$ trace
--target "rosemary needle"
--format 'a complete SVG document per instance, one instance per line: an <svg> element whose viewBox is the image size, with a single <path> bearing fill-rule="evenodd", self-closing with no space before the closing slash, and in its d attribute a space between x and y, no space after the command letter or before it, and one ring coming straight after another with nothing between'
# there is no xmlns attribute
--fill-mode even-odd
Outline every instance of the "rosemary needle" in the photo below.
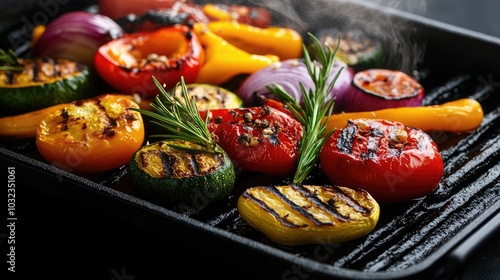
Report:
<svg viewBox="0 0 500 280"><path fill-rule="evenodd" d="M202 120L194 98L190 99L188 93L183 77L172 92L175 92L175 89L180 85L182 94L181 98L173 94L169 94L154 76L152 78L161 95L156 96L154 101L151 105L154 111L138 109L132 109L152 118L152 122L158 125L166 130L167 134L149 135L152 137L162 137L168 139L183 140L198 144L202 149L187 148L175 145L169 145L175 148L190 152L197 152L214 153L218 154L222 153L221 148L217 145L207 127L209 112L206 113L206 118Z"/></svg>
<svg viewBox="0 0 500 280"><path fill-rule="evenodd" d="M332 81L328 83L328 78L332 75L335 55L340 44L338 42L336 50L325 48L315 36L310 33L309 34L313 41L312 46L312 50L319 61L319 65L316 60L312 60L307 48L303 44L304 58L304 62L308 71L309 75L313 81L315 88L307 91L302 84L299 84L304 103L302 108L278 83L268 87L275 96L288 106L296 118L300 121L304 128L304 132L299 152L297 168L293 179L293 183L299 184L303 182L312 170L318 160L320 151L323 145L333 131L329 133L325 134L326 128L326 124L323 120L324 116L329 116L333 112L334 98L325 103L327 97L343 68L338 71Z"/></svg>
<svg viewBox="0 0 500 280"><path fill-rule="evenodd" d="M22 71L24 67L23 66L20 62L16 54L10 48L8 53L6 52L2 49L0 49L0 70L5 71Z"/></svg>

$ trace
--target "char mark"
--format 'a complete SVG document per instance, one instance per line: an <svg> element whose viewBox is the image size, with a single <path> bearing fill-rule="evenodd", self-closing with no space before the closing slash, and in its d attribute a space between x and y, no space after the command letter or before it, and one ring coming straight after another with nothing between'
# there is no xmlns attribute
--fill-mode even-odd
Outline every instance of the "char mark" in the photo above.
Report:
<svg viewBox="0 0 500 280"><path fill-rule="evenodd" d="M261 208L275 217L282 222L285 226L293 228L297 228L302 227L288 221L282 217L273 209L269 207L261 200L255 197L248 192L245 192L241 195L245 198L250 200L255 203Z"/></svg>
<svg viewBox="0 0 500 280"><path fill-rule="evenodd" d="M270 187L270 191L277 195L281 200L290 206L294 210L311 221L315 224L319 226L322 225L331 225L331 223L325 223L318 220L309 212L305 209L289 199L275 187L273 186L274 187ZM305 197L309 200L310 196L306 195Z"/></svg>
<svg viewBox="0 0 500 280"><path fill-rule="evenodd" d="M347 154L351 154L352 149L354 140L358 129L356 125L351 121L348 121L348 125L343 129L338 140L337 147L340 151Z"/></svg>
<svg viewBox="0 0 500 280"><path fill-rule="evenodd" d="M350 196L337 186L324 186L330 188L336 193L338 198L344 201L345 203L356 211L363 214L364 215L368 215L371 213L371 209L365 207L359 204L359 202Z"/></svg>
<svg viewBox="0 0 500 280"><path fill-rule="evenodd" d="M329 213L339 220L342 221L346 222L346 221L350 220L350 218L339 213L333 203L330 203L326 204L317 197L317 194L313 193L312 193L307 189L304 187L300 185L293 184L292 186L295 190L299 192L317 207L322 209Z"/></svg>

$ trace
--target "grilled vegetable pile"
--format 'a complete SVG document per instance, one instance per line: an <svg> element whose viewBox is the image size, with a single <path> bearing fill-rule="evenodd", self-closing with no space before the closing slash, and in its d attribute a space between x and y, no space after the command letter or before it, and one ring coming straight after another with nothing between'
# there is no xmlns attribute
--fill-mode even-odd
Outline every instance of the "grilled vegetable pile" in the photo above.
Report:
<svg viewBox="0 0 500 280"><path fill-rule="evenodd" d="M272 26L271 12L263 8L238 5L197 4L189 1L125 1L114 10L114 0L100 0L100 14L78 14L86 20L72 20L71 27L87 28L94 17L101 21L92 23L93 27L74 37L56 37L61 24L38 27L33 31L33 57L19 59L12 50L0 53L0 136L4 139L24 139L35 143L39 155L49 164L89 177L123 169L126 173L121 182L136 196L183 213L196 213L219 202L234 206L247 226L274 242L286 246L344 242L362 237L375 228L384 204L418 199L436 190L443 176L443 163L437 145L427 133L436 130L452 133L471 133L481 124L483 117L481 105L473 99L462 99L443 104L422 106L425 90L414 77L395 69L384 69L384 51L378 41L359 30L340 30L329 28L310 34L306 44L299 32L285 26ZM80 46L80 41L93 38L90 63L86 52L81 62L63 56L80 52L53 51L51 37L70 46ZM265 184L242 184L244 178L265 177Z"/></svg>
<svg viewBox="0 0 500 280"><path fill-rule="evenodd" d="M335 53L332 49L326 48L311 34L313 41L312 50L320 60L314 63L306 50L305 53L305 64L315 87L307 90L301 85L301 91L304 102L304 108L278 84L270 89L277 97L290 107L293 114L302 124L304 131L299 150L296 169L290 184L285 185L257 186L246 189L238 200L238 209L241 215L249 225L265 234L273 241L288 246L304 244L343 242L358 238L369 232L376 226L379 216L379 205L375 199L360 186L352 186L348 191L341 186L328 185L311 185L305 183L308 176L319 161L321 149L334 131L326 132L326 125L322 118L333 113L334 99L327 100L332 88L342 69L334 75L333 80L329 80L334 68Z"/></svg>

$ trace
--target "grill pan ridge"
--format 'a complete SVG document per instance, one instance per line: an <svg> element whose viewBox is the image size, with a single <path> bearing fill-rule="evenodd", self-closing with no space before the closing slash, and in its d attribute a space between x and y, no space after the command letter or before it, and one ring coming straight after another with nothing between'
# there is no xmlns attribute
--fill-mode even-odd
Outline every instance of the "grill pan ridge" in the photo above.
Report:
<svg viewBox="0 0 500 280"><path fill-rule="evenodd" d="M28 188L32 193L54 201L69 201L93 212L106 212L109 217L138 228L153 240L172 231L188 240L187 248L197 252L200 247L222 251L230 257L232 249L238 252L234 260L224 259L236 267L246 267L241 260L249 257L256 263L273 262L273 269L254 266L255 272L284 278L297 279L304 275L308 278L345 279L409 279L425 277L439 279L459 273L463 264L458 260L448 258L450 252L483 228L491 220L498 219L500 212L500 73L499 40L411 15L359 1L340 1L336 4L342 10L360 9L390 21L390 24L402 23L425 44L425 52L418 64L416 76L426 90L425 104L437 104L464 97L470 97L482 103L485 114L483 122L476 131L457 135L440 132L429 132L440 147L445 165L443 179L436 191L422 199L396 204L382 204L380 220L376 228L365 237L343 244L301 246L294 248L277 246L247 226L241 219L235 207L235 200L244 187L269 182L265 178L248 174L242 177L233 196L198 212L182 213L145 201L133 195L127 187L127 172L124 167L98 178L86 178L60 170L47 164L36 154L32 143L0 141L0 157L5 164L18 166L24 173L39 179L29 184ZM322 3L322 1L282 1L298 12ZM326 12L314 20L310 14L299 14L312 30L325 22ZM301 26L298 21L291 21L278 12L275 17L291 25ZM489 227L484 235L490 237L500 226ZM274 1L268 2L262 1L261 5L271 5ZM297 274L298 266L304 274ZM248 1L254 5L260 1Z"/></svg>

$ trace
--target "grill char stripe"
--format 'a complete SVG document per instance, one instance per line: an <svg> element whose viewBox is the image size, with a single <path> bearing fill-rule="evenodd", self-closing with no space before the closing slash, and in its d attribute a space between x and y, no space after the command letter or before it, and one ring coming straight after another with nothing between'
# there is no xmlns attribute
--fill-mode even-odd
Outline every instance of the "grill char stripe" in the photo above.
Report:
<svg viewBox="0 0 500 280"><path fill-rule="evenodd" d="M172 177L173 175L172 164L168 154L161 152L160 153L160 157L163 167L163 169L165 172L166 177Z"/></svg>
<svg viewBox="0 0 500 280"><path fill-rule="evenodd" d="M289 199L274 186L273 186L269 188L269 190L278 196L283 201L290 206L294 210L311 221L315 224L319 226L322 225L330 225L333 223L325 223L318 220L310 213L305 209L301 207ZM304 196L304 197L310 201L308 198L308 196Z"/></svg>
<svg viewBox="0 0 500 280"><path fill-rule="evenodd" d="M302 227L302 226L292 223L291 223L285 219L282 218L274 209L270 208L261 200L253 196L248 192L245 192L241 195L245 198L250 200L256 204L265 211L269 213L275 217L279 220L285 225L292 228L298 228Z"/></svg>
<svg viewBox="0 0 500 280"><path fill-rule="evenodd" d="M380 140L380 136L375 136L377 135L370 134L370 135L367 141L368 142L367 147L367 153L364 158L368 159L372 158L376 158L378 147Z"/></svg>
<svg viewBox="0 0 500 280"><path fill-rule="evenodd" d="M193 174L197 176L200 174L199 164L198 163L194 154L190 154L190 156L189 158L191 163L192 169Z"/></svg>
<svg viewBox="0 0 500 280"><path fill-rule="evenodd" d="M340 151L347 154L351 154L352 152L352 148L354 139L357 132L357 126L353 125L352 121L348 121L348 125L343 129L338 140L337 147Z"/></svg>
<svg viewBox="0 0 500 280"><path fill-rule="evenodd" d="M332 189L336 193L338 197L344 201L347 205L359 212L365 215L369 215L371 213L371 209L364 207L357 201L347 194L341 189L337 186L336 186L331 185Z"/></svg>
<svg viewBox="0 0 500 280"><path fill-rule="evenodd" d="M14 81L14 73L11 71L6 71L5 73L7 77L7 84L12 85Z"/></svg>
<svg viewBox="0 0 500 280"><path fill-rule="evenodd" d="M292 186L295 190L299 192L305 197L312 203L318 207L324 210L339 220L345 222L350 220L349 216L345 216L338 212L333 203L330 203L331 200L326 204L321 201L316 194L312 193L310 193L308 189L307 189L301 185L299 185L293 184Z"/></svg>
<svg viewBox="0 0 500 280"><path fill-rule="evenodd" d="M58 69L58 65L59 65L57 60L50 58L49 61L50 64L51 62L53 69L54 77L59 77L61 74L59 70Z"/></svg>
<svg viewBox="0 0 500 280"><path fill-rule="evenodd" d="M348 154L352 154L353 145L355 140L357 139L357 135L359 130L357 126L351 121L349 121L347 127L343 129L338 140L337 144L337 148L342 152ZM366 152L362 152L360 155L361 158L366 160L369 159L377 158L377 154L379 149L379 145L381 145L381 139L384 138L384 132L376 128L370 129L367 141L367 148ZM400 156L403 150L403 147L393 147L392 148L390 144L387 148L391 156L395 157ZM422 141L420 139L419 144L419 149L423 150L426 147L421 146ZM394 126L393 129L398 129L398 127Z"/></svg>
<svg viewBox="0 0 500 280"><path fill-rule="evenodd" d="M389 148L389 152L390 150L389 155L392 157L398 157L400 156L402 152L402 148L399 149L395 148Z"/></svg>
<svg viewBox="0 0 500 280"><path fill-rule="evenodd" d="M102 138L110 138L114 136L115 134L115 130L117 126L117 122L116 119L112 118L107 112L105 107L97 100L94 100L95 104L95 106L101 111L106 113L102 116L107 118L107 125L102 129L101 134Z"/></svg>
<svg viewBox="0 0 500 280"><path fill-rule="evenodd" d="M379 144L381 142L381 138L384 136L384 132L379 129L375 128L371 128L373 129L370 129L370 132L368 140L368 151L367 158L376 158L378 150Z"/></svg>
<svg viewBox="0 0 500 280"><path fill-rule="evenodd" d="M31 77L33 82L37 82L39 81L38 76L38 67L41 65L37 63L33 63L31 69L32 67L31 75L33 76Z"/></svg>

